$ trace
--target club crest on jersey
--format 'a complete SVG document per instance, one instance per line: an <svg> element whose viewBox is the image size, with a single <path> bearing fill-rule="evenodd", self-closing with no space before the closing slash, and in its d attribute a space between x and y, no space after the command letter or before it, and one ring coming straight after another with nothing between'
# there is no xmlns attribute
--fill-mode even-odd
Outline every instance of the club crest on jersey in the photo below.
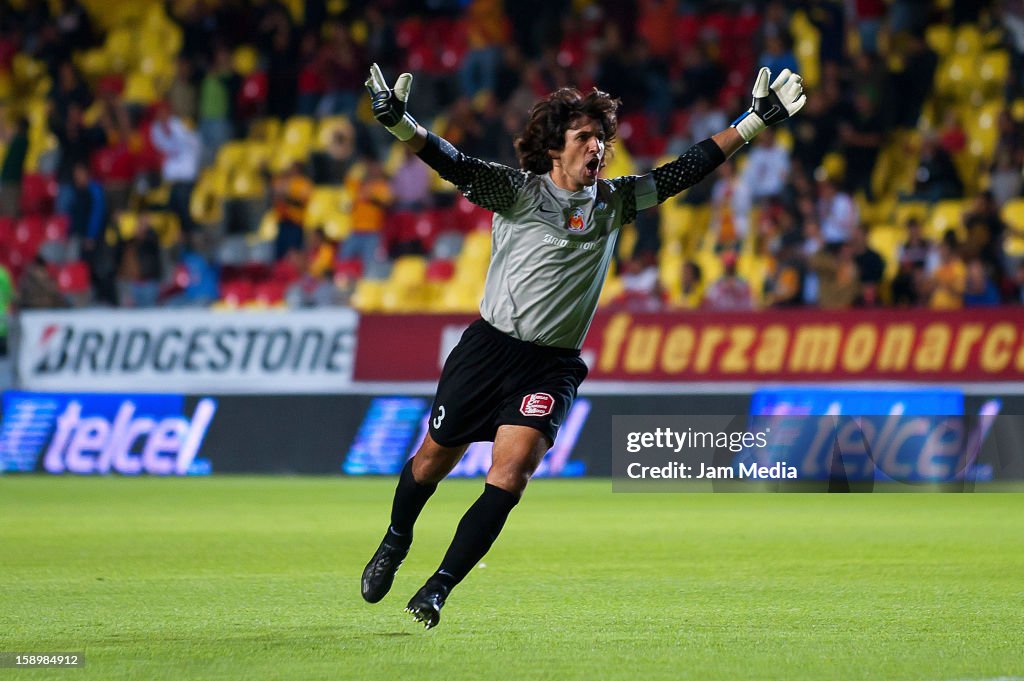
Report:
<svg viewBox="0 0 1024 681"><path fill-rule="evenodd" d="M534 393L523 397L520 412L525 416L530 416L543 417L551 414L554 406L554 399L550 394L544 393Z"/></svg>
<svg viewBox="0 0 1024 681"><path fill-rule="evenodd" d="M584 214L584 210L582 206L575 208L570 215L567 228L571 232L581 232L585 230Z"/></svg>

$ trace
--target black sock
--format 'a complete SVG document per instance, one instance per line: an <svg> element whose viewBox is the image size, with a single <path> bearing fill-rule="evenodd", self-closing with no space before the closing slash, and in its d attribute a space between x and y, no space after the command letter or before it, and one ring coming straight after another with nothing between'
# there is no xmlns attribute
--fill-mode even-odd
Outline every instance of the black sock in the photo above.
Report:
<svg viewBox="0 0 1024 681"><path fill-rule="evenodd" d="M412 459L410 459L402 469L394 496L391 518L391 525L388 531L388 540L392 545L407 547L411 544L413 535L413 527L419 515L427 501L437 488L437 483L420 483L415 480L412 473Z"/></svg>
<svg viewBox="0 0 1024 681"><path fill-rule="evenodd" d="M519 500L518 495L486 483L484 492L462 517L453 540L440 566L431 579L442 584L449 590L461 581L487 552L501 531L510 512Z"/></svg>

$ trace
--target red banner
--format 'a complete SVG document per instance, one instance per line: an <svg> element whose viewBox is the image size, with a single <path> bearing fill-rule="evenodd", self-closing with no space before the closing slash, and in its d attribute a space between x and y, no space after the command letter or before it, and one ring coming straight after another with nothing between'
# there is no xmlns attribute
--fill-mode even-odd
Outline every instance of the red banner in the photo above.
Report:
<svg viewBox="0 0 1024 681"><path fill-rule="evenodd" d="M918 382L958 382L1024 381L1024 307L1002 307L943 312L923 310L896 310L825 312L818 310L782 310L753 313L600 313L595 319L583 347L592 380L679 381L777 381L894 380ZM355 372L356 380L436 380L445 357L472 316L393 316L365 315L361 318Z"/></svg>

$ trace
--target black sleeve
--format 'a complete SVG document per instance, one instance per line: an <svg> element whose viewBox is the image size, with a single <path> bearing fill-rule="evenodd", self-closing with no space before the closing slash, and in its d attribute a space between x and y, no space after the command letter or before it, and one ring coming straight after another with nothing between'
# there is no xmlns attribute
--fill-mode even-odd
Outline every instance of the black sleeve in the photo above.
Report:
<svg viewBox="0 0 1024 681"><path fill-rule="evenodd" d="M698 183L726 160L724 153L717 143L709 138L691 147L674 161L654 169L652 173L657 191L657 203L661 203L682 191Z"/></svg>
<svg viewBox="0 0 1024 681"><path fill-rule="evenodd" d="M525 183L526 177L524 172L500 164L487 162L464 154L447 141L432 133L428 133L426 146L417 153L422 160L439 173L442 178L454 184L465 196L468 200L482 207L497 213L508 210L513 204L519 191Z"/></svg>
<svg viewBox="0 0 1024 681"><path fill-rule="evenodd" d="M615 192L619 193L623 213L622 224L628 224L634 221L639 210L655 206L684 190L698 183L725 161L725 156L720 147L710 138L693 146L675 160L657 168L642 176L624 176L610 180Z"/></svg>

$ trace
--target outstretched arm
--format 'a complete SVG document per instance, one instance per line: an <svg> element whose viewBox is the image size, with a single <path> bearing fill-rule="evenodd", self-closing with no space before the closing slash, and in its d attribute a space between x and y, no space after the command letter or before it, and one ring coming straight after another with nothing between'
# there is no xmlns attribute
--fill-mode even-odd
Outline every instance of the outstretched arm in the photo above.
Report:
<svg viewBox="0 0 1024 681"><path fill-rule="evenodd" d="M633 179L634 183L635 210L652 207L699 182L767 127L785 120L800 110L806 102L802 86L803 78L785 68L769 88L770 70L765 67L760 70L753 89L753 101L751 107L733 122L730 127L695 145L675 160L657 168L647 175L631 178L620 178L617 182ZM635 217L635 211L631 212L627 210L626 223Z"/></svg>
<svg viewBox="0 0 1024 681"><path fill-rule="evenodd" d="M487 162L464 154L447 141L419 125L406 109L413 76L407 72L399 76L393 88L388 86L378 66L373 63L366 86L371 95L373 115L400 141L449 182L453 183L469 200L489 210L500 213L511 207L519 190L525 182L525 175L520 171L499 164Z"/></svg>

